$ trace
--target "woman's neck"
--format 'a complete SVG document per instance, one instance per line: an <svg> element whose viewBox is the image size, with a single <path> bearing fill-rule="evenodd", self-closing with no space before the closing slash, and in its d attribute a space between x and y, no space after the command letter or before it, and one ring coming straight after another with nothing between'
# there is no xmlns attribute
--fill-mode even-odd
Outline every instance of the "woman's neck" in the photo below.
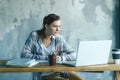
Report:
<svg viewBox="0 0 120 80"><path fill-rule="evenodd" d="M42 43L47 47L49 47L51 43L51 36L47 36L43 38Z"/></svg>
<svg viewBox="0 0 120 80"><path fill-rule="evenodd" d="M38 34L42 41L43 40L45 39L50 40L51 39L51 35L47 34L47 32L46 31L42 29L43 30L38 30L37 32Z"/></svg>
<svg viewBox="0 0 120 80"><path fill-rule="evenodd" d="M42 43L47 47L51 46L50 45L52 36L45 33L44 32L44 36L42 38Z"/></svg>
<svg viewBox="0 0 120 80"><path fill-rule="evenodd" d="M51 36L46 36L42 39L44 40L51 41Z"/></svg>
<svg viewBox="0 0 120 80"><path fill-rule="evenodd" d="M40 30L39 32L38 30L38 34L41 39L43 44L47 47L50 45L52 37L52 35L47 34L44 30Z"/></svg>

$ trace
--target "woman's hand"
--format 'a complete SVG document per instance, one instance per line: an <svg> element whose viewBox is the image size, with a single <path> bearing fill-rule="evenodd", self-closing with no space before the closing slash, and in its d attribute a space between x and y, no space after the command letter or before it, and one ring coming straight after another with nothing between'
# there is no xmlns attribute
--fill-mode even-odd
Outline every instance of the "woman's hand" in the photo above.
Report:
<svg viewBox="0 0 120 80"><path fill-rule="evenodd" d="M62 57L60 56L56 56L56 61L62 61Z"/></svg>

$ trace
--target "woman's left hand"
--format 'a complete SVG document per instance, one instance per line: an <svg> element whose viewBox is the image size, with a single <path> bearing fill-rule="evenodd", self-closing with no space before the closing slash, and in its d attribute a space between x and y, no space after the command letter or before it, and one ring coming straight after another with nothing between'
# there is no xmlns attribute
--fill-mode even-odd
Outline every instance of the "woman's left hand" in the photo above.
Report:
<svg viewBox="0 0 120 80"><path fill-rule="evenodd" d="M61 56L56 56L56 61L62 61L62 60Z"/></svg>

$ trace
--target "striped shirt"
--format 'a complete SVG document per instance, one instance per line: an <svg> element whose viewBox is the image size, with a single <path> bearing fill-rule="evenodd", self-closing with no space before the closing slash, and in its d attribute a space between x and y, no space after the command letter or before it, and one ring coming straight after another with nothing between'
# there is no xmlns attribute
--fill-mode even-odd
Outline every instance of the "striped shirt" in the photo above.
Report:
<svg viewBox="0 0 120 80"><path fill-rule="evenodd" d="M50 45L47 47L43 44L41 39L39 37L36 31L32 31L34 32L31 32L25 43L25 44L22 50L21 57L22 58L29 58L39 60L43 60L47 59L46 57L50 54L56 51L57 50L58 50L58 54L57 55L61 56L63 61L68 60L75 60L76 58L76 53L67 43L64 38L60 35L58 35L52 38ZM46 73L38 72L34 72L33 75L33 80L42 80L41 78L42 74L48 74Z"/></svg>
<svg viewBox="0 0 120 80"><path fill-rule="evenodd" d="M30 58L38 60L45 60L48 55L56 51L56 50L60 50L58 51L58 55L62 57L63 60L75 60L76 56L76 52L68 45L64 38L60 35L55 36L52 40L49 46L47 47L43 44L41 39L39 37L36 31L32 31L34 32L31 32L25 43L25 44L22 50L21 57L22 58Z"/></svg>

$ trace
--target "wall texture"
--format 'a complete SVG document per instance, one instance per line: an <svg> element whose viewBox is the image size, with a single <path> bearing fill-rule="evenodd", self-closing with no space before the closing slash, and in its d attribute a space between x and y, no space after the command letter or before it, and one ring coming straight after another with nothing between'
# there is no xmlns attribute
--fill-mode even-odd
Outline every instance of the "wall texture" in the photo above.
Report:
<svg viewBox="0 0 120 80"><path fill-rule="evenodd" d="M40 29L42 25L42 20L44 16L50 13L55 13L61 16L62 24L62 28L60 34L63 35L70 45L75 49L77 49L77 44L79 40L101 40L112 39L114 43L115 38L114 37L114 27L113 22L114 24L113 18L114 12L115 0L0 0L0 59L9 59L16 58L20 57L20 53L26 39L31 31L38 29ZM91 73L79 72L78 74L82 76L84 80L112 80L112 72L98 73ZM0 80L10 80L8 79L15 80L31 80L31 73L0 73Z"/></svg>

